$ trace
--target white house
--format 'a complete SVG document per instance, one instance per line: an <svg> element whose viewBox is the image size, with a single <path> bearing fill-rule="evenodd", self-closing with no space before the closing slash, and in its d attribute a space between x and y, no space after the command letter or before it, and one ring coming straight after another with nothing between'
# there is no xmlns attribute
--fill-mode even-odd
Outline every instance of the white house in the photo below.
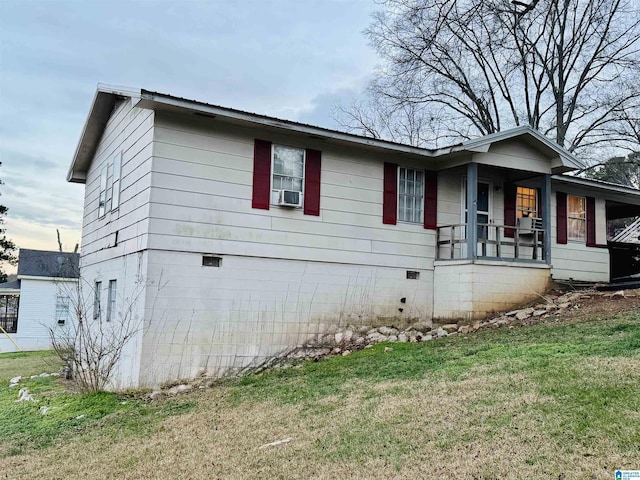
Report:
<svg viewBox="0 0 640 480"><path fill-rule="evenodd" d="M577 158L529 127L520 127L442 149L430 150L320 128L143 90L127 91L98 87L68 175L68 181L86 184L81 265L82 278L96 285L96 309L106 301L115 314L127 305L144 323L129 347L114 387L153 386L167 380L194 376L202 372L216 376L248 365L342 324L390 324L399 326L435 318L474 318L534 298L546 289L551 278L605 282L609 281L609 254L606 243L606 218L640 213L640 191L563 175L584 166Z"/></svg>
<svg viewBox="0 0 640 480"><path fill-rule="evenodd" d="M47 349L51 348L50 328L56 329L68 326L73 320L73 307L76 302L79 273L79 255L75 253L19 249L17 281L0 284L0 352L26 351Z"/></svg>

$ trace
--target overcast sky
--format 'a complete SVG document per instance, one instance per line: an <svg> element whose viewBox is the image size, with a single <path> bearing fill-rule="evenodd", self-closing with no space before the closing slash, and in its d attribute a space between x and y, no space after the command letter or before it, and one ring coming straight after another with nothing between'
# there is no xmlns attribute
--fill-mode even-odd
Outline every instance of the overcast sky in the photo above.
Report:
<svg viewBox="0 0 640 480"><path fill-rule="evenodd" d="M3 181L0 202L9 208L6 224L8 236L21 248L57 249L56 228L60 229L65 249L70 250L80 241L84 186L64 181L98 83L141 88L336 129L330 110L337 103L347 104L360 93L378 60L362 34L376 6L373 0L334 0L136 1L91 0L59 1L0 0L0 177Z"/></svg>

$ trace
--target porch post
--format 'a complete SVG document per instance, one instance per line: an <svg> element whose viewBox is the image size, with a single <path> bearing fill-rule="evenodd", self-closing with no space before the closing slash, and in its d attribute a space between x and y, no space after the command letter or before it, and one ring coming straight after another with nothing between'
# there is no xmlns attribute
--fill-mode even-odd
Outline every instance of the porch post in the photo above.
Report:
<svg viewBox="0 0 640 480"><path fill-rule="evenodd" d="M467 223L466 227L467 241L467 259L473 259L477 258L477 195L478 173L478 168L476 163L469 163L467 167L467 182L466 186L467 206Z"/></svg>
<svg viewBox="0 0 640 480"><path fill-rule="evenodd" d="M542 186L541 190L542 200L542 211L543 215L542 222L544 233L543 252L545 261L547 264L551 264L551 214L552 216L551 207L551 174L544 174L542 180Z"/></svg>

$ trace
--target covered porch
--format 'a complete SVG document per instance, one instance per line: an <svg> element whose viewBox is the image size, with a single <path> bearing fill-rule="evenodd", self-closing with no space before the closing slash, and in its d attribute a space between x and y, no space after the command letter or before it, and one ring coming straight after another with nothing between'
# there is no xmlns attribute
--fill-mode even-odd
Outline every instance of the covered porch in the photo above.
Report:
<svg viewBox="0 0 640 480"><path fill-rule="evenodd" d="M551 277L551 229L552 209L551 168L544 172L534 172L494 165L480 164L472 161L449 172L440 172L443 177L458 177L462 182L449 181L454 185L458 182L459 215L455 215L456 207L451 208L452 215L442 215L443 220L459 220L455 222L439 222L436 231L436 258L434 264L434 317L452 319L477 319L497 311L505 310L540 297L549 288Z"/></svg>

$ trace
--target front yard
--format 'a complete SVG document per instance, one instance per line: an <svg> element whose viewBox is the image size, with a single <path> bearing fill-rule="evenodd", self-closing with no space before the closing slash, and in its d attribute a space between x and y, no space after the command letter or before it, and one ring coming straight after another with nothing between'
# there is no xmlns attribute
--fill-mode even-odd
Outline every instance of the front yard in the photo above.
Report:
<svg viewBox="0 0 640 480"><path fill-rule="evenodd" d="M492 330L419 344L384 344L346 356L221 382L211 387L153 401L146 401L143 394L119 395L110 394L80 395L68 391L69 386L53 376L23 380L38 402L16 403L17 387L8 388L9 377L55 371L40 365L48 355L0 356L0 434L3 439L0 466L8 478L222 478L226 479L303 478L462 478L477 479L520 478L613 479L615 469L640 469L640 313L635 306L618 300L618 313L594 309L585 314L528 327ZM260 449L265 444L281 440L286 442ZM40 414L40 406L48 406L47 414Z"/></svg>

